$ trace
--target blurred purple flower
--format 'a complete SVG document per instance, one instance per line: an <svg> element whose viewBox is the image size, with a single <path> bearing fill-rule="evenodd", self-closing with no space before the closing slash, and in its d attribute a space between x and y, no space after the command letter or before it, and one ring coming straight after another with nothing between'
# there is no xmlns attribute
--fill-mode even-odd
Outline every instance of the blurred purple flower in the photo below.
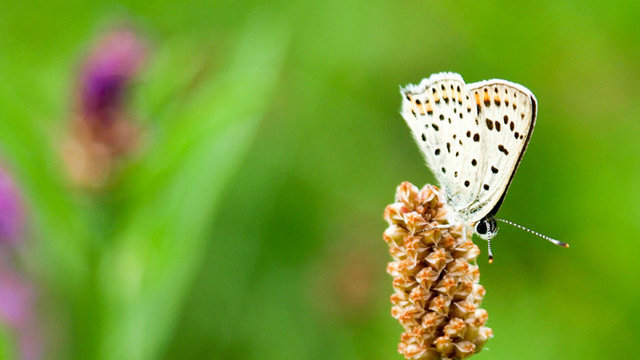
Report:
<svg viewBox="0 0 640 360"><path fill-rule="evenodd" d="M75 97L76 107L72 125L71 137L65 145L63 155L73 182L83 187L99 188L105 184L120 158L132 152L137 147L140 131L133 121L133 116L127 112L125 101L127 88L141 69L147 54L146 42L134 31L125 27L107 33L98 39L84 62L78 81Z"/></svg>
<svg viewBox="0 0 640 360"><path fill-rule="evenodd" d="M20 357L21 360L37 360L43 358L43 349L42 340L39 333L38 328L34 325L32 325L22 330L19 341Z"/></svg>
<svg viewBox="0 0 640 360"><path fill-rule="evenodd" d="M115 121L119 115L126 87L137 73L146 55L146 49L144 44L134 31L126 29L121 29L107 34L99 40L91 52L83 67L80 83L79 105L82 116L87 120L101 122L103 126Z"/></svg>
<svg viewBox="0 0 640 360"><path fill-rule="evenodd" d="M0 243L10 244L14 245L22 239L24 226L24 212L20 194L16 186L6 171L0 167Z"/></svg>
<svg viewBox="0 0 640 360"><path fill-rule="evenodd" d="M33 360L40 359L42 354L42 346L36 317L34 312L35 296L32 286L19 274L13 270L3 265L0 265L0 321L8 326L18 336L20 356L20 359L27 360Z"/></svg>
<svg viewBox="0 0 640 360"><path fill-rule="evenodd" d="M4 267L0 269L0 320L6 324L13 328L21 328L25 326L32 317L31 313L33 294L33 290L24 280L20 275Z"/></svg>
<svg viewBox="0 0 640 360"><path fill-rule="evenodd" d="M0 247L0 322L7 325L19 337L20 359L27 360L33 360L40 359L42 354L38 328L34 310L35 298L33 289L30 283L17 272L10 264L10 254L15 250L11 247L20 243L23 238L25 217L23 204L20 193L16 185L4 168L0 167L0 245L13 245L9 247Z"/></svg>

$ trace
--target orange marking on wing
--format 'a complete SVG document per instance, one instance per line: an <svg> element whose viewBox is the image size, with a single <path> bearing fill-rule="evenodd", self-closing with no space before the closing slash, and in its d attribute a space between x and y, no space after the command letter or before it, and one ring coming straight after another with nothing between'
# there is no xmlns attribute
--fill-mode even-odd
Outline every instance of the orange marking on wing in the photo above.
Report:
<svg viewBox="0 0 640 360"><path fill-rule="evenodd" d="M484 96L483 99L485 106L489 106L491 101L490 100L489 94L488 93L485 88Z"/></svg>
<svg viewBox="0 0 640 360"><path fill-rule="evenodd" d="M481 109L481 101L480 96L478 92L476 92L475 91L474 96L476 103L476 108L478 113L480 113ZM476 118L476 124L478 124L478 120Z"/></svg>

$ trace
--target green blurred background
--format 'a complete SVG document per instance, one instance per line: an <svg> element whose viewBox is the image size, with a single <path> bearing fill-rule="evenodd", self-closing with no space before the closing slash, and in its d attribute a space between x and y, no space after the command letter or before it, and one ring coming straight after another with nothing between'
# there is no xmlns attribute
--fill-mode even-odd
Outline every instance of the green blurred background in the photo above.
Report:
<svg viewBox="0 0 640 360"><path fill-rule="evenodd" d="M488 292L484 302L495 336L476 359L577 359L636 358L640 326L640 271L637 264L640 203L640 151L637 144L640 127L640 3L629 1L343 1L183 1L78 2L38 1L0 1L0 157L23 192L29 225L24 247L19 254L20 269L34 282L45 359L401 359L396 349L402 327L390 315L391 277L384 272L390 258L381 236L386 226L381 216L400 182L407 180L419 185L433 181L399 113L399 86L441 71L457 71L469 82L501 77L528 86L540 101L536 131L499 215L572 244L567 251L505 225L493 244L497 262L488 267L484 242L480 242L482 282ZM149 44L148 59L130 90L127 106L144 132L144 146L124 160L107 187L95 192L75 188L69 181L59 150L69 131L74 87L83 58L103 31L122 21L133 24ZM0 336L0 358L20 358L16 338L7 327Z"/></svg>

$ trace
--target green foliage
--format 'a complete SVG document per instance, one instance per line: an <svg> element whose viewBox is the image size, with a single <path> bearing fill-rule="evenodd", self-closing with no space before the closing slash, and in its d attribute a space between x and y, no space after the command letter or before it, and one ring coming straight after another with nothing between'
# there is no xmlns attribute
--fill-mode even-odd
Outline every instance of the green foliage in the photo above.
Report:
<svg viewBox="0 0 640 360"><path fill-rule="evenodd" d="M15 358L13 346L12 337L11 339L10 331L3 326L0 329L0 360L9 360Z"/></svg>
<svg viewBox="0 0 640 360"><path fill-rule="evenodd" d="M22 254L25 270L37 284L43 331L58 359L400 359L395 349L401 330L389 313L390 278L384 271L389 256L382 238L382 213L400 181L433 182L399 114L399 86L445 70L460 72L468 82L500 77L526 85L536 94L540 107L536 131L500 215L572 244L569 250L555 248L520 231L503 226L493 245L497 261L489 267L481 254L480 264L490 325L496 334L477 359L603 359L615 354L632 354L638 335L638 272L634 257L638 252L640 157L635 137L640 130L637 82L640 45L637 24L640 5L624 1L596 2L562 1L515 2L427 1L418 2L368 1L177 2L135 1L117 2L0 2L0 156L25 193L30 223L28 246ZM68 132L78 66L100 31L122 20L139 25L151 45L150 60L130 92L129 106L146 132L141 150L124 164L103 192L82 192L70 185L59 152ZM15 353L4 331L0 335L0 359Z"/></svg>

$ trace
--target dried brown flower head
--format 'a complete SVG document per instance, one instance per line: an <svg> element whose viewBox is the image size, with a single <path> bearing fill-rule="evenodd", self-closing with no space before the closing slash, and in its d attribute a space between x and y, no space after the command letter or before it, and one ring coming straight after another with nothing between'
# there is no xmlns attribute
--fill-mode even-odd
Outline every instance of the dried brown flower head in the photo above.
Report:
<svg viewBox="0 0 640 360"><path fill-rule="evenodd" d="M444 229L433 227L447 224L446 213L438 188L428 184L421 190L405 181L397 189L396 202L386 207L384 217L389 224L383 236L389 247L390 253L394 260L388 264L387 272L393 276L392 315L405 327L397 350L408 359L464 359L479 351L492 335L492 330L484 325L488 318L487 311L479 307L486 291L479 283L479 271L475 261L481 250L471 241L471 231L464 240L462 225Z"/></svg>

